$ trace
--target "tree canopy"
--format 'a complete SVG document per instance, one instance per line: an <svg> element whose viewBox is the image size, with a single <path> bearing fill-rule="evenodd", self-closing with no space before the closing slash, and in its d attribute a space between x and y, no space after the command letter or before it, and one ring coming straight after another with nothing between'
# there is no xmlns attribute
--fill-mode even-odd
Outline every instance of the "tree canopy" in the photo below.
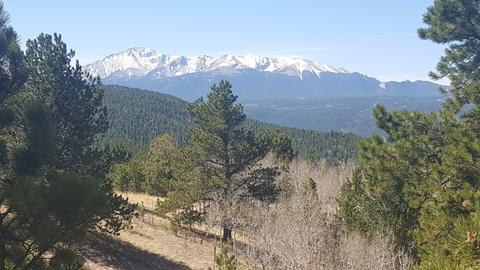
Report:
<svg viewBox="0 0 480 270"><path fill-rule="evenodd" d="M360 143L359 157L360 167L352 180L343 187L340 200L340 211L347 227L369 234L378 231L393 233L393 242L397 248L407 250L420 261L417 269L476 269L480 263L480 247L476 237L479 231L480 191L480 141L479 118L480 86L479 82L480 40L480 1L466 1L436 0L423 17L427 27L419 30L420 37L449 45L437 67L437 72L432 74L433 78L448 77L452 83L448 98L440 111L427 114L423 113L403 111L387 112L383 106L376 106L374 113L378 127L386 132L386 138L374 136Z"/></svg>
<svg viewBox="0 0 480 270"><path fill-rule="evenodd" d="M8 24L8 18L2 4L0 8L0 61L2 61L0 75L1 140L0 209L0 269L64 269L81 269L82 263L69 249L72 242L89 230L101 229L114 234L123 227L123 221L131 217L133 209L126 200L113 193L111 183L104 177L115 157L115 151L92 149L96 137L107 128L105 109L102 105L102 90L98 81L82 71L80 65L72 66L70 62L75 53L68 50L60 35L41 34L37 39L28 41L25 57L20 49L15 32Z"/></svg>
<svg viewBox="0 0 480 270"><path fill-rule="evenodd" d="M242 106L236 103L237 98L232 92L232 87L228 81L221 81L218 85L214 84L206 101L202 97L189 106L187 110L193 121L191 129L191 137L185 150L187 159L183 163L193 168L185 172L193 171L195 175L190 174L185 177L172 177L177 183L168 190L166 202L160 203L158 208L162 211L169 211L180 208L185 211L190 209L193 203L205 201L211 205L216 204L222 211L219 224L223 229L223 241L228 241L231 237L234 222L228 212L241 204L252 200L269 201L275 200L278 192L275 179L279 174L279 168L272 166L267 166L262 163L269 153L273 153L280 159L288 162L292 158L293 153L289 139L272 133L258 134L246 129L242 125L246 118Z"/></svg>

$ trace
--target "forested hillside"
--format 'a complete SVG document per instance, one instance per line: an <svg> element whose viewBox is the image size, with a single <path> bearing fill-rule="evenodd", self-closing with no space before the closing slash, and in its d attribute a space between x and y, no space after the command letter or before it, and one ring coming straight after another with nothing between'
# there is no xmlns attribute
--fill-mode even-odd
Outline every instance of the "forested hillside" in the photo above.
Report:
<svg viewBox="0 0 480 270"><path fill-rule="evenodd" d="M109 128L105 136L105 140L129 140L136 145L144 145L158 135L167 133L173 135L181 145L187 140L190 122L185 110L188 103L178 98L169 95L156 92L119 86L105 85L104 103L108 110ZM356 147L359 137L351 133L331 132L321 132L292 128L287 128L250 120L246 122L247 128L261 131L269 129L278 129L292 140L293 147L300 157L307 158L313 160L325 159L335 162L342 162L353 161L356 153Z"/></svg>
<svg viewBox="0 0 480 270"><path fill-rule="evenodd" d="M130 88L121 86L106 85L104 88L104 104L108 110L109 129L106 133L106 138L111 139L127 139L137 143L148 143L151 139L160 134L168 133L177 138L181 144L186 141L188 130L188 118L185 111L186 106L188 103L178 98L169 95L156 92Z"/></svg>

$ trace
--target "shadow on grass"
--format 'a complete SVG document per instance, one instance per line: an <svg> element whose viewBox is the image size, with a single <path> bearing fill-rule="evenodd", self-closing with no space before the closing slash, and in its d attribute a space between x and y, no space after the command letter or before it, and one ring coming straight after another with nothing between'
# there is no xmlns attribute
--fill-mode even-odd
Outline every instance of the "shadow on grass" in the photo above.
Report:
<svg viewBox="0 0 480 270"><path fill-rule="evenodd" d="M191 270L188 267L180 263L169 260L157 254L142 250L127 242L105 235L97 233L89 236L87 241L82 246L78 248L79 253L85 258L97 264L115 269L124 270L161 270Z"/></svg>

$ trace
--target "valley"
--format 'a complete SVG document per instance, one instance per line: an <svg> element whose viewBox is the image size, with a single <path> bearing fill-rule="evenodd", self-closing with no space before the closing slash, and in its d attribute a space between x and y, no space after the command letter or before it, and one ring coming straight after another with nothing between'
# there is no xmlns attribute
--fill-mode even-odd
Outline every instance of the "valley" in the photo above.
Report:
<svg viewBox="0 0 480 270"><path fill-rule="evenodd" d="M381 131L375 127L375 121L372 113L375 105L380 104L384 105L390 111L400 110L426 112L436 111L440 108L444 98L440 97L351 97L347 98L298 99L294 100L289 99L245 101L243 103L247 115L252 119L281 126L312 130L324 132L332 131L336 131L355 134L363 137L367 137L376 134L381 134Z"/></svg>

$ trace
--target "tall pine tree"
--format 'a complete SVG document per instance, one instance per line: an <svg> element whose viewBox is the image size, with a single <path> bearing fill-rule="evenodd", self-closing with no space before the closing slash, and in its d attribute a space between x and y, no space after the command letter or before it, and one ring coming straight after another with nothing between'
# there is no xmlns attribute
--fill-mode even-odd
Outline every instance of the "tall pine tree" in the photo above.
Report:
<svg viewBox="0 0 480 270"><path fill-rule="evenodd" d="M432 76L437 79L447 77L451 80L451 89L447 91L449 96L440 111L427 114L423 113L402 111L390 112L380 105L374 110L377 126L386 132L386 138L375 136L361 143L359 154L360 167L352 182L346 184L342 189L340 203L340 212L348 227L369 234L377 230L386 230L394 233L394 243L399 248L406 249L419 259L418 269L477 269L480 264L480 244L477 238L480 228L480 124L480 0L436 0L424 16L424 21L428 26L419 30L420 37L439 43L449 45Z"/></svg>
<svg viewBox="0 0 480 270"><path fill-rule="evenodd" d="M200 98L188 107L188 112L193 122L188 150L189 163L198 174L194 178L179 180L184 181L184 185L177 185L178 188L171 189L166 202L159 206L166 208L179 208L178 206L188 207L192 202L205 201L211 205L215 204L221 211L220 224L223 229L223 241L231 240L233 227L235 223L233 213L235 208L242 204L253 200L270 201L275 200L278 190L275 179L279 174L278 167L263 166L261 161L266 158L269 153L276 152L288 160L293 155L290 141L286 138L274 133L258 134L244 128L243 124L246 118L242 106L236 103L237 98L232 92L232 85L226 81L221 81L218 85L214 84L206 100ZM196 192L188 187L194 187ZM192 198L187 200L179 198Z"/></svg>
<svg viewBox="0 0 480 270"><path fill-rule="evenodd" d="M0 83L2 87L0 100L2 125L0 137L3 146L0 182L0 269L64 269L76 269L82 266L69 249L70 243L83 235L86 231L100 228L109 232L117 232L122 226L123 219L131 217L132 209L125 200L113 193L111 184L104 179L110 160L106 154L90 148L97 134L105 129L105 110L101 105L101 92L97 82L84 73L79 65L72 67L70 61L74 54L66 52L66 46L59 36L40 35L38 39L28 42L26 60L20 50L13 29L7 25L3 4L0 8L0 58L2 62ZM28 72L23 74L24 66Z"/></svg>

